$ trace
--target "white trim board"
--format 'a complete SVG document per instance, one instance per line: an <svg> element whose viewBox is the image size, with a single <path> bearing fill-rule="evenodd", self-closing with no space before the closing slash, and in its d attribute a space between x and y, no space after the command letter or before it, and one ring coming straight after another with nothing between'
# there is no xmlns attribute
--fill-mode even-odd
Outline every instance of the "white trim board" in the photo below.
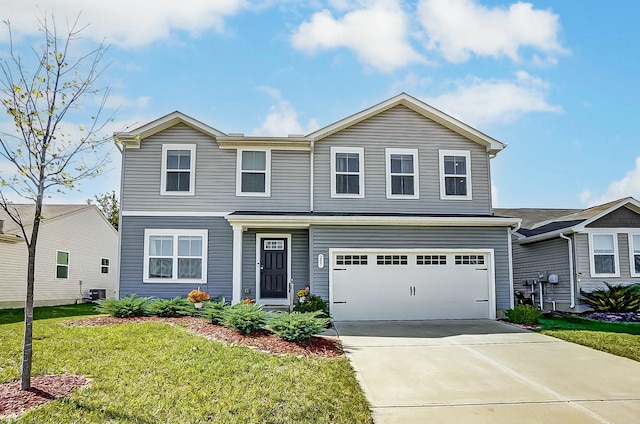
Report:
<svg viewBox="0 0 640 424"><path fill-rule="evenodd" d="M145 217L224 217L228 216L232 212L204 212L182 211L152 211L131 210L121 211L120 216Z"/></svg>

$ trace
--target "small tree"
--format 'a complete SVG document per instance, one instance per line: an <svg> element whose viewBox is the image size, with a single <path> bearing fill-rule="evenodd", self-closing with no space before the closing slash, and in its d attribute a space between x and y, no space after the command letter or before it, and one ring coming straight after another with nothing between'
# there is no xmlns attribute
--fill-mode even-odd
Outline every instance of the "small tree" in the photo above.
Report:
<svg viewBox="0 0 640 424"><path fill-rule="evenodd" d="M119 203L115 191L112 190L110 193L99 194L94 196L94 199L87 199L87 204L93 204L95 200L97 206L116 230L118 229L119 219Z"/></svg>
<svg viewBox="0 0 640 424"><path fill-rule="evenodd" d="M43 42L39 48L32 48L34 56L24 57L15 51L10 23L5 21L9 34L10 51L7 57L0 58L0 95L2 105L15 124L15 131L11 133L0 133L0 155L13 165L13 171L0 176L0 206L18 226L26 243L28 254L25 309L24 343L21 382L21 389L26 390L31 388L32 333L35 260L40 224L43 218L42 207L44 197L53 190L62 193L75 188L80 181L98 175L108 160L108 156L102 153L101 146L110 143L110 138L98 136L109 119L104 120L100 118L109 90L97 88L96 83L105 67L99 66L108 48L102 43L87 53L79 53L71 49L83 28L78 26L78 20L67 25L67 30L59 36L53 16L43 15L40 21ZM16 195L33 204L33 213L22 217L9 199ZM76 135L71 134L71 126L67 122L79 111L88 114L84 120L88 124L75 127Z"/></svg>

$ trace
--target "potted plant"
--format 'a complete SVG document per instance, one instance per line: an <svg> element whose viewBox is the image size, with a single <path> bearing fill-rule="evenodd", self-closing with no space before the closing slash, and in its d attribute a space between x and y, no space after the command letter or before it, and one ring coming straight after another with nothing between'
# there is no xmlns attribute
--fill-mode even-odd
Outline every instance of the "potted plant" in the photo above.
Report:
<svg viewBox="0 0 640 424"><path fill-rule="evenodd" d="M187 301L193 303L195 308L199 309L203 307L203 302L211 299L210 295L206 291L202 291L198 288L193 290L189 293L187 297Z"/></svg>

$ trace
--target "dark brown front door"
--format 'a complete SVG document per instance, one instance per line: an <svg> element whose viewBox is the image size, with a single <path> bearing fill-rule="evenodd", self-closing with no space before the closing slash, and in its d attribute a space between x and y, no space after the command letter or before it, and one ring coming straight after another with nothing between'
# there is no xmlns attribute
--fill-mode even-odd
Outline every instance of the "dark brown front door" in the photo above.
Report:
<svg viewBox="0 0 640 424"><path fill-rule="evenodd" d="M287 238L266 238L261 240L260 279L260 298L287 298L287 247Z"/></svg>

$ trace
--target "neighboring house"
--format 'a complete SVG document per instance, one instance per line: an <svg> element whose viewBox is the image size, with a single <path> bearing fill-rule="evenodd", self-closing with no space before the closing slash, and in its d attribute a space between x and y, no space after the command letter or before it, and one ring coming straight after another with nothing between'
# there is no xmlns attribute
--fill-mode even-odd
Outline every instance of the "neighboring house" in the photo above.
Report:
<svg viewBox="0 0 640 424"><path fill-rule="evenodd" d="M542 303L545 309L584 311L588 307L582 302L581 291L589 292L604 286L603 282L615 284L632 284L640 282L640 202L630 197L582 210L536 209L494 209L495 214L522 218L522 226L516 233L513 244L514 287L528 297L533 291L536 305L540 305L540 284L531 285L532 280L548 280L548 275L558 275L558 282L543 282Z"/></svg>
<svg viewBox="0 0 640 424"><path fill-rule="evenodd" d="M305 136L271 137L224 133L177 111L129 132L113 135L124 146L120 220L121 248L120 296L132 294L163 297L184 296L195 286L235 303L248 296L265 305L287 305L294 292L307 286L328 301L333 318L339 320L461 318L494 318L514 303L510 261L511 227L520 220L492 216L490 161L505 145L407 94L401 94Z"/></svg>
<svg viewBox="0 0 640 424"><path fill-rule="evenodd" d="M91 289L104 290L103 294L110 298L117 297L118 253L118 234L95 205L43 205L42 219L37 243L34 300L36 306L71 304L89 296ZM4 211L0 209L0 261L2 268L0 275L0 308L23 306L26 297L27 262L28 258L27 246L19 228ZM32 222L34 205L14 205L24 222ZM26 229L29 236L32 228L30 224Z"/></svg>

